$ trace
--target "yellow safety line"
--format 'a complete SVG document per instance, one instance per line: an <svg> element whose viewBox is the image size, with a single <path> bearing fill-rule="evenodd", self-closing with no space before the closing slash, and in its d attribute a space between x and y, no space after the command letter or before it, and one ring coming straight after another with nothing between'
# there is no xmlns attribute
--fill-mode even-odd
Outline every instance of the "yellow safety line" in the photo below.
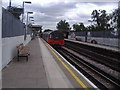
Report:
<svg viewBox="0 0 120 90"><path fill-rule="evenodd" d="M59 57L50 47L49 48L47 44L46 43L47 46L50 50L56 57L63 65L70 73L80 85L84 88L86 89L84 90L89 90L85 84L72 72L73 71L68 68L68 67Z"/></svg>

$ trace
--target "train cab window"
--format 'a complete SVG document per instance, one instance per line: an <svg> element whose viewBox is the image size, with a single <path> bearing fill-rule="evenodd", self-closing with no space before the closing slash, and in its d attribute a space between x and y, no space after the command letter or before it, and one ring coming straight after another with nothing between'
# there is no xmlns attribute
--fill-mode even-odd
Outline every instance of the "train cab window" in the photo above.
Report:
<svg viewBox="0 0 120 90"><path fill-rule="evenodd" d="M52 37L51 38L55 40L59 40L64 39L64 37L62 33L59 32L50 33L52 34Z"/></svg>
<svg viewBox="0 0 120 90"><path fill-rule="evenodd" d="M52 36L53 35L49 34L49 38L52 38Z"/></svg>

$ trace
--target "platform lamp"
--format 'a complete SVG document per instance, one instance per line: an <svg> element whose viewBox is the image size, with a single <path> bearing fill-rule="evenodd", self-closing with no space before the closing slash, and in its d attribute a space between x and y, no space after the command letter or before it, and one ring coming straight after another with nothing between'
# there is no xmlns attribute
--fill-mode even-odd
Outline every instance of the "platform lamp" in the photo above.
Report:
<svg viewBox="0 0 120 90"><path fill-rule="evenodd" d="M29 21L33 21L35 20L31 20Z"/></svg>
<svg viewBox="0 0 120 90"><path fill-rule="evenodd" d="M30 19L31 18L35 18L33 17L29 17L29 21Z"/></svg>
<svg viewBox="0 0 120 90"><path fill-rule="evenodd" d="M23 6L22 4L23 8L23 12L22 17L22 23L24 19L24 5L25 3L30 4L32 3L29 1L23 1Z"/></svg>
<svg viewBox="0 0 120 90"><path fill-rule="evenodd" d="M33 12L27 12L27 19L26 24L25 35L24 40L26 40L27 35L28 23L28 14L33 14Z"/></svg>
<svg viewBox="0 0 120 90"><path fill-rule="evenodd" d="M34 20L29 20L32 21L34 24Z"/></svg>
<svg viewBox="0 0 120 90"><path fill-rule="evenodd" d="M30 20L32 25L33 23L34 25L34 20Z"/></svg>
<svg viewBox="0 0 120 90"><path fill-rule="evenodd" d="M35 17L29 17L28 24L34 24L31 22L35 20L32 19Z"/></svg>
<svg viewBox="0 0 120 90"><path fill-rule="evenodd" d="M31 19L35 18L33 17L29 17L29 21L31 21Z"/></svg>

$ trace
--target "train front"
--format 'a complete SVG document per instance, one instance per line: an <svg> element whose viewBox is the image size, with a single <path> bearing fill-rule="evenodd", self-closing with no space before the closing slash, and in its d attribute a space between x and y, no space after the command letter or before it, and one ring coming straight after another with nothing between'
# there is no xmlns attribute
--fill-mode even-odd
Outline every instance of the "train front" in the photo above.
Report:
<svg viewBox="0 0 120 90"><path fill-rule="evenodd" d="M50 33L49 36L48 43L53 46L56 47L63 46L64 44L64 38L63 33L62 33L59 31L54 31Z"/></svg>

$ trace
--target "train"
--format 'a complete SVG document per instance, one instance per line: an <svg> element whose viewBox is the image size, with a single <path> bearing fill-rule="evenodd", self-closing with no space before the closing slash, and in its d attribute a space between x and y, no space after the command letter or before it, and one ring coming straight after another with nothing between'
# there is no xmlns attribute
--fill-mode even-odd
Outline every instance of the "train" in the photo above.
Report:
<svg viewBox="0 0 120 90"><path fill-rule="evenodd" d="M73 32L75 31L69 32L68 39L69 39L85 42L97 44L110 46L115 47L116 47L120 48L120 30L113 31L115 30L104 31L100 30L102 31L85 31Z"/></svg>
<svg viewBox="0 0 120 90"><path fill-rule="evenodd" d="M52 46L56 47L60 47L64 45L65 41L64 43L64 36L62 32L58 30L54 30L54 31L43 32L41 35L41 36L46 42Z"/></svg>

